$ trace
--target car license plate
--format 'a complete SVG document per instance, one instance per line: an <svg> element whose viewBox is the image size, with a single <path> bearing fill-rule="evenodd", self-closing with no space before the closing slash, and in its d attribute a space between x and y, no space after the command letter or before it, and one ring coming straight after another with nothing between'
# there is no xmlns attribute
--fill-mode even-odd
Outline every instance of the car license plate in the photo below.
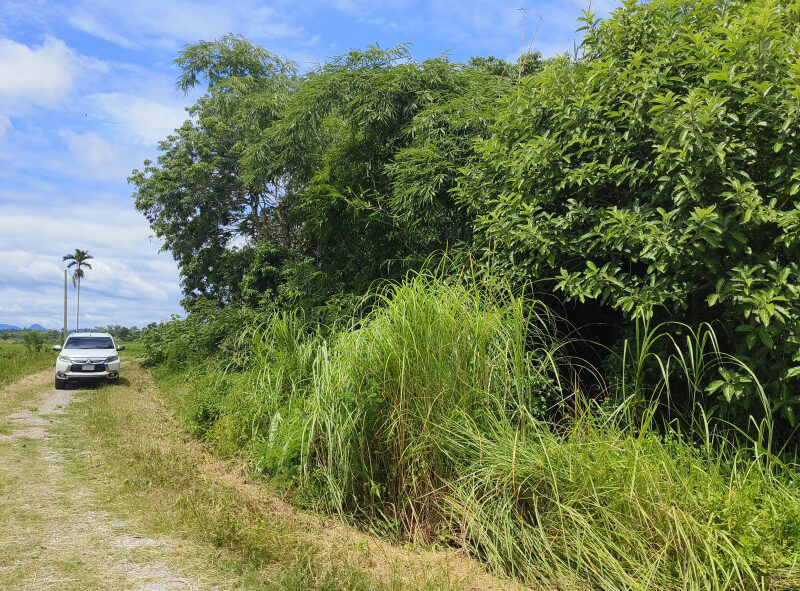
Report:
<svg viewBox="0 0 800 591"><path fill-rule="evenodd" d="M82 365L82 370L85 371L93 371L95 368L95 366L91 364L86 364Z"/></svg>

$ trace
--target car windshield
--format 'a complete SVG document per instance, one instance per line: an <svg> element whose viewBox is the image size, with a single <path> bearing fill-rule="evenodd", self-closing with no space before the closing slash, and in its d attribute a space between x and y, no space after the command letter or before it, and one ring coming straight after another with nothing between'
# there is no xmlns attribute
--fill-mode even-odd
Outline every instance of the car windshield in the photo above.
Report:
<svg viewBox="0 0 800 591"><path fill-rule="evenodd" d="M114 349L113 340L109 337L73 337L68 339L64 347L66 349Z"/></svg>

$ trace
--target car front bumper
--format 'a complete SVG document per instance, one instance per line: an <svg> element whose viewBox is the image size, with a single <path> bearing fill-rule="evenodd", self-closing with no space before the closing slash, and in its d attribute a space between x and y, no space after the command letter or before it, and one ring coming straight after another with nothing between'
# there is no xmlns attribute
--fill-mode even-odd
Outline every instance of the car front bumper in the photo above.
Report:
<svg viewBox="0 0 800 591"><path fill-rule="evenodd" d="M119 371L107 370L102 371L95 371L91 372L87 371L71 372L73 371L62 372L56 371L56 378L64 380L71 380L75 381L80 380L92 380L113 379L119 377Z"/></svg>
<svg viewBox="0 0 800 591"><path fill-rule="evenodd" d="M97 380L114 379L119 377L120 361L107 363L70 363L58 361L56 365L55 378L61 380L68 380L72 381L83 380Z"/></svg>

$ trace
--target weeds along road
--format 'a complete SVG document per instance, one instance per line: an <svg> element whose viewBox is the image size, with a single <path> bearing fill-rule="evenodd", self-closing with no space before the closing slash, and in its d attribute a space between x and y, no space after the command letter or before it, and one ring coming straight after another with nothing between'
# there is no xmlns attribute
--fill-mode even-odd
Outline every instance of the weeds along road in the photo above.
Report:
<svg viewBox="0 0 800 591"><path fill-rule="evenodd" d="M519 589L518 585L489 576L479 565L455 553L401 549L330 519L300 512L283 502L266 484L250 482L241 472L209 456L202 447L181 432L146 370L127 362L120 386L54 390L50 368L0 389L0 590L129 590L152 591L238 589L329 590L414 589Z"/></svg>

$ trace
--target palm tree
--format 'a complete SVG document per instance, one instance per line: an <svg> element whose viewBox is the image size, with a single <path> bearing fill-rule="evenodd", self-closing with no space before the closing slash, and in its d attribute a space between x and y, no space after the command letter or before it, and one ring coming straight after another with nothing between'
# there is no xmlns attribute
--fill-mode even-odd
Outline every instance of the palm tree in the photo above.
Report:
<svg viewBox="0 0 800 591"><path fill-rule="evenodd" d="M77 301L76 324L76 332L78 332L80 301L80 282L82 277L84 277L84 268L91 270L91 265L86 261L95 258L86 251L78 249L73 253L64 255L62 258L63 261L68 261L67 268L75 267L72 277L73 287L76 287L76 279L77 281Z"/></svg>

